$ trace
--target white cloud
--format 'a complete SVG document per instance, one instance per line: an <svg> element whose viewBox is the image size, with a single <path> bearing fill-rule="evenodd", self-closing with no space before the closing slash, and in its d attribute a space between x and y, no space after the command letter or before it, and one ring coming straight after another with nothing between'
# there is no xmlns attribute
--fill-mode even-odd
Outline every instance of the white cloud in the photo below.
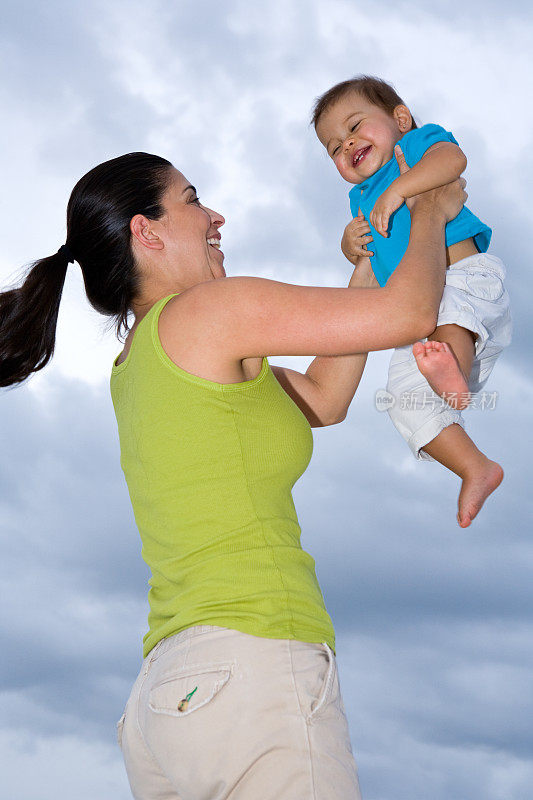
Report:
<svg viewBox="0 0 533 800"><path fill-rule="evenodd" d="M389 352L372 353L361 385L343 425L314 431L314 460L293 491L305 548L316 558L317 574L337 630L338 662L364 796L405 798L523 800L532 778L525 703L531 637L529 456L524 433L531 425L530 345L525 324L531 283L525 235L531 220L526 187L531 170L531 109L527 104L532 16L521 4L461 4L383 3L378 7L340 1L245 3L88 2L83 7L57 1L51 5L5 3L3 45L12 71L0 86L4 233L0 255L0 279L4 286L23 263L55 251L64 240L66 203L74 182L95 164L120 153L144 149L169 157L197 187L205 203L223 212L227 274L254 274L306 285L347 285L350 272L337 244L348 216L347 186L332 169L307 122L314 98L333 83L363 71L390 79L421 122L437 121L454 132L468 155L469 206L494 227L495 249L507 263L517 325L512 349L501 358L487 387L501 392L495 412L465 412L472 438L503 464L507 477L469 530L461 531L454 522L459 479L436 464L416 462L386 416L374 410L374 390L385 385ZM15 733L4 731L4 783L12 800L57 797L58 789L104 800L130 796L114 738L114 724L137 671L145 624L147 576L119 462L118 438L108 390L109 368L121 347L87 303L78 264L69 266L60 314L53 362L23 386L1 394L0 516L5 557L3 634L9 656L2 704ZM301 369L311 359L274 359Z"/></svg>
<svg viewBox="0 0 533 800"><path fill-rule="evenodd" d="M118 745L112 746L114 731L110 730L109 743L89 742L80 730L80 735L39 737L31 734L15 735L9 730L0 731L2 759L2 781L4 797L20 800L55 800L59 797L75 797L81 800L93 800L97 797L118 800L130 800L131 795Z"/></svg>

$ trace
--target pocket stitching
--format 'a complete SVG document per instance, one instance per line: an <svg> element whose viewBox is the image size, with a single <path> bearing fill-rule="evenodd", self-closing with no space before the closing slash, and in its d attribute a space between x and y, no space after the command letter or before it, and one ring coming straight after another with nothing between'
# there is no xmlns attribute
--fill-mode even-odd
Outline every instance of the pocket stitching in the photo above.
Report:
<svg viewBox="0 0 533 800"><path fill-rule="evenodd" d="M214 665L190 665L185 670L181 670L173 673L164 679L157 682L150 690L148 701L148 706L153 713L170 715L176 717L183 717L188 715L197 710L209 702L222 688L228 681L233 672L234 662L227 662L229 663ZM152 694L155 690L164 685L180 679L194 676L208 674L214 672L222 672L224 673L220 680L216 681L209 696L202 701L184 711L180 711L176 709L163 706L154 706L151 700Z"/></svg>
<svg viewBox="0 0 533 800"><path fill-rule="evenodd" d="M228 670L232 672L235 662L205 662L197 664L192 664L177 670L167 670L150 689L150 693L159 687L169 682L182 678L190 677L196 675Z"/></svg>
<svg viewBox="0 0 533 800"><path fill-rule="evenodd" d="M501 276L488 270L471 273L466 272L465 280L472 296L479 298L487 302L495 302L500 299L503 294L505 288ZM475 282L477 278L482 278L486 287L486 293L488 297L483 296L480 292L480 288ZM492 287L500 293L497 294L488 290ZM470 282L472 278L472 283Z"/></svg>
<svg viewBox="0 0 533 800"><path fill-rule="evenodd" d="M331 688L333 684L334 672L334 661L333 654L327 645L326 645L329 662L328 670L322 691L317 704L313 710L308 715L306 719L307 723L311 723L316 717L320 710L325 707L327 699L330 693Z"/></svg>

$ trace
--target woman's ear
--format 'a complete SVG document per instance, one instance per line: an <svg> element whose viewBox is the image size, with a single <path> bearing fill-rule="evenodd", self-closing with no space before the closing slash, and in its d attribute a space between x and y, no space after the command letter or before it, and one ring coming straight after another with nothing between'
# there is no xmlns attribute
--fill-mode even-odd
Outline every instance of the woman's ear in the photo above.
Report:
<svg viewBox="0 0 533 800"><path fill-rule="evenodd" d="M164 249L164 244L160 237L152 231L152 223L144 215L138 214L130 220L130 230L132 235L143 247L147 247L149 249Z"/></svg>

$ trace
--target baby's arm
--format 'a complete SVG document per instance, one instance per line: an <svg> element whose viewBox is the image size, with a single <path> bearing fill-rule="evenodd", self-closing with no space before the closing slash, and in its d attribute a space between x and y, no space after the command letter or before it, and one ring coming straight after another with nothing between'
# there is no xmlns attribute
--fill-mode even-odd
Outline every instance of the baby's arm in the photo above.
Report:
<svg viewBox="0 0 533 800"><path fill-rule="evenodd" d="M407 198L449 183L457 179L465 170L467 163L466 157L458 145L451 142L437 142L430 147L416 164L393 181L389 187L378 198L369 217L370 221L376 230L383 236L388 236L387 232L390 215L400 207Z"/></svg>
<svg viewBox="0 0 533 800"><path fill-rule="evenodd" d="M391 186L395 186L395 189L404 199L429 190L442 186L455 180L463 173L467 165L467 158L458 146L451 142L437 142L428 148L420 160L409 170L395 180Z"/></svg>

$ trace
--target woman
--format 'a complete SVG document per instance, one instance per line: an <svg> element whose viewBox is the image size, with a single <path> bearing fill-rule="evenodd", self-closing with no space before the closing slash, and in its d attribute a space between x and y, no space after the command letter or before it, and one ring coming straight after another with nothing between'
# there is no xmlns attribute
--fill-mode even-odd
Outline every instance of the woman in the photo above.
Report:
<svg viewBox="0 0 533 800"><path fill-rule="evenodd" d="M0 386L14 385L45 366L53 352L58 308L68 262L79 261L91 306L126 328L130 310L136 318L111 372L111 390L119 431L122 464L143 546L142 555L151 568L149 629L143 640L143 663L117 728L133 796L139 800L281 800L361 798L337 672L334 631L316 577L313 558L303 550L291 489L308 465L312 450L312 428L342 421L361 376L368 351L404 345L432 333L445 279L444 224L456 216L467 197L464 178L409 200L413 223L408 250L385 288L378 288L368 268L355 272L347 289L308 287L251 277L226 278L220 242L224 217L201 204L192 185L165 158L133 152L98 165L76 183L67 207L67 241L56 254L33 264L22 286L0 294ZM306 355L319 353L305 374L269 364L264 354Z"/></svg>

